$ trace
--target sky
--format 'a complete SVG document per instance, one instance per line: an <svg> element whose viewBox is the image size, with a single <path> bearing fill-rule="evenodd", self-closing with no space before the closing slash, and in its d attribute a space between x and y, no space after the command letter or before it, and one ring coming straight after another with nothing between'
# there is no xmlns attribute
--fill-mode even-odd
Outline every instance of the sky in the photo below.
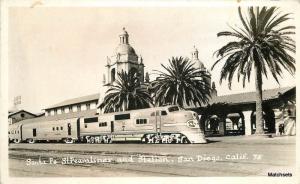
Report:
<svg viewBox="0 0 300 184"><path fill-rule="evenodd" d="M8 34L8 46L9 74L8 78L9 108L13 107L13 100L15 96L21 96L23 102L17 107L36 113L49 106L70 98L74 98L100 92L103 74L107 73L105 66L107 56L112 56L119 42L119 36L124 26L129 34L129 42L138 55L142 55L145 66L145 72L149 72L153 80L152 70L162 70L161 64L167 64L169 59L173 56L191 57L194 44L199 52L199 58L209 70L216 59L213 53L228 42L229 38L217 37L217 33L221 31L230 30L229 26L240 25L238 16L237 7L124 7L39 7L33 8L13 7L9 9ZM254 79L243 88L241 83L237 83L235 78L230 91L227 81L219 83L221 63L211 72L212 78L216 83L218 95L255 91ZM295 78L286 73L279 85L271 78L263 80L263 89L267 89L295 85ZM294 12L293 7L281 7L282 12ZM294 25L293 19L289 24Z"/></svg>

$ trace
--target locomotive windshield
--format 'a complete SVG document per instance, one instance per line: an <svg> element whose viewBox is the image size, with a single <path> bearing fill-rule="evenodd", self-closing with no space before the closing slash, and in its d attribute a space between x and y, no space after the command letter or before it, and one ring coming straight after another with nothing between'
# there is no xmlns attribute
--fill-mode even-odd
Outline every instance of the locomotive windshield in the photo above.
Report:
<svg viewBox="0 0 300 184"><path fill-rule="evenodd" d="M172 106L174 107L169 107L168 110L169 112L178 111L179 111L179 107L177 106Z"/></svg>

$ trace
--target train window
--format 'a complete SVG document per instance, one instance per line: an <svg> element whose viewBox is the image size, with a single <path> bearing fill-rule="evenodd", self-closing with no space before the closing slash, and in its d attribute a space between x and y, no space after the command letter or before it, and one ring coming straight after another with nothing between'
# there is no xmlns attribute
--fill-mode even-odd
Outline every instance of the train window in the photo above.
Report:
<svg viewBox="0 0 300 184"><path fill-rule="evenodd" d="M72 112L72 106L67 107L69 108L69 112Z"/></svg>
<svg viewBox="0 0 300 184"><path fill-rule="evenodd" d="M136 119L136 124L147 124L147 119Z"/></svg>
<svg viewBox="0 0 300 184"><path fill-rule="evenodd" d="M33 129L33 137L36 137L36 129Z"/></svg>
<svg viewBox="0 0 300 184"><path fill-rule="evenodd" d="M175 106L168 108L168 111L171 112L175 111L179 111L179 107L178 106Z"/></svg>
<svg viewBox="0 0 300 184"><path fill-rule="evenodd" d="M91 118L86 118L84 119L84 123L91 123L98 122L98 117L93 117Z"/></svg>
<svg viewBox="0 0 300 184"><path fill-rule="evenodd" d="M52 127L52 130L55 131L55 127Z"/></svg>
<svg viewBox="0 0 300 184"><path fill-rule="evenodd" d="M121 120L130 119L130 114L129 113L127 114L121 114L115 115L115 120Z"/></svg>
<svg viewBox="0 0 300 184"><path fill-rule="evenodd" d="M59 129L59 127L56 127L57 132Z"/></svg>
<svg viewBox="0 0 300 184"><path fill-rule="evenodd" d="M56 116L57 112L57 109L54 109L54 113Z"/></svg>
<svg viewBox="0 0 300 184"><path fill-rule="evenodd" d="M60 129L63 130L63 127L61 125Z"/></svg>
<svg viewBox="0 0 300 184"><path fill-rule="evenodd" d="M77 111L81 111L81 105L77 105Z"/></svg>
<svg viewBox="0 0 300 184"><path fill-rule="evenodd" d="M165 111L161 111L161 115L164 115L162 116L167 115L167 112Z"/></svg>
<svg viewBox="0 0 300 184"><path fill-rule="evenodd" d="M86 104L86 109L89 110L90 108L90 104L88 104L90 103Z"/></svg>
<svg viewBox="0 0 300 184"><path fill-rule="evenodd" d="M149 115L154 116L155 116L155 112L153 112Z"/></svg>
<svg viewBox="0 0 300 184"><path fill-rule="evenodd" d="M85 124L85 128L87 128L87 124Z"/></svg>
<svg viewBox="0 0 300 184"><path fill-rule="evenodd" d="M107 126L107 122L100 122L99 125L99 127L106 127Z"/></svg>

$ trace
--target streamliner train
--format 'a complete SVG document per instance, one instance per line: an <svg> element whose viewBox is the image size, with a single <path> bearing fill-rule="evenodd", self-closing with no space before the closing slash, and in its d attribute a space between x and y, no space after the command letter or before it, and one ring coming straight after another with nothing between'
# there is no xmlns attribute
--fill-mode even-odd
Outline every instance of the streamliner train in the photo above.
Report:
<svg viewBox="0 0 300 184"><path fill-rule="evenodd" d="M144 143L207 143L204 134L200 130L198 114L192 111L187 111L176 106L165 106L163 107L156 107L152 108L111 113L74 118L63 119L48 121L42 119L38 121L27 122L21 121L9 126L9 141L16 143L24 142L33 143L43 141L62 141L66 143L73 143L77 142L86 143L109 143L123 141L140 141Z"/></svg>

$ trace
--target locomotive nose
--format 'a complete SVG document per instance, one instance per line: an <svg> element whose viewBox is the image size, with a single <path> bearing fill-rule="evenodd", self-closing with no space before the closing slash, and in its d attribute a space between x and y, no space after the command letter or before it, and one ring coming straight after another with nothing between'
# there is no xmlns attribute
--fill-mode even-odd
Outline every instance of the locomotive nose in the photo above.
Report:
<svg viewBox="0 0 300 184"><path fill-rule="evenodd" d="M198 114L195 112L191 111L190 110L189 115L191 119L187 121L187 126L190 128L198 128L200 119L199 118Z"/></svg>
<svg viewBox="0 0 300 184"><path fill-rule="evenodd" d="M197 120L198 122L200 120L198 114L196 112L192 112L192 114L193 118Z"/></svg>

